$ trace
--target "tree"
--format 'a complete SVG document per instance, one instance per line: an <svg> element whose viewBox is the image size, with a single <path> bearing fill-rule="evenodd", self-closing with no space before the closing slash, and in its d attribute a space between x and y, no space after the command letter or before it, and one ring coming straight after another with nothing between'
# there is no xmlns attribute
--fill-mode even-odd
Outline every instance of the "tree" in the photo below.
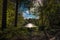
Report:
<svg viewBox="0 0 60 40"><path fill-rule="evenodd" d="M57 33L57 30L55 30L59 28L60 29L59 27L59 22L60 22L59 20L60 20L59 18L59 15L58 15L60 12L58 13L59 10L58 9L60 9L59 2L57 2L58 0L47 0L47 1L45 1L45 2L42 9L42 12L44 16L47 17L48 20L49 22L49 26L45 26L44 30L45 36L47 34L48 40L50 40L50 35L48 34L55 35ZM44 24L43 25L45 25L45 23L43 19ZM48 28L46 29L46 28ZM44 17L43 17L44 18ZM47 23L47 22L46 22ZM41 29L41 28L40 29ZM46 31L45 31L46 30ZM53 30L54 30L54 31ZM49 31L49 32L48 32ZM53 32L52 32L53 31ZM49 35L49 36L48 35Z"/></svg>
<svg viewBox="0 0 60 40"><path fill-rule="evenodd" d="M18 10L18 0L16 0L16 9L15 20L15 27L17 27L17 22Z"/></svg>
<svg viewBox="0 0 60 40"><path fill-rule="evenodd" d="M6 15L7 11L7 0L3 0L3 5L2 16L2 30L6 28L6 19L7 13Z"/></svg>

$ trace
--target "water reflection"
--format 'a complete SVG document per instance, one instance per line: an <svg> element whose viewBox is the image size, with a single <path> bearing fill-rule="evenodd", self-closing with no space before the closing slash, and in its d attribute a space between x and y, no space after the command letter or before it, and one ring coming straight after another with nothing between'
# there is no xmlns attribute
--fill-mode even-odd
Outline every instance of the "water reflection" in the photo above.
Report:
<svg viewBox="0 0 60 40"><path fill-rule="evenodd" d="M30 28L37 27L37 26L31 23L27 23L29 24L25 25L25 27Z"/></svg>

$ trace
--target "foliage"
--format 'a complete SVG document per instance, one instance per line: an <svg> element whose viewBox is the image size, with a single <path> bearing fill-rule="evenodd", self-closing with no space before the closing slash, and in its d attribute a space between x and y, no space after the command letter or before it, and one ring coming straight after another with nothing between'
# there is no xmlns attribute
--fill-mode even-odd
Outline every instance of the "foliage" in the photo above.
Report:
<svg viewBox="0 0 60 40"><path fill-rule="evenodd" d="M1 21L2 17L2 0L0 0L0 26L1 28L1 23L2 19Z"/></svg>
<svg viewBox="0 0 60 40"><path fill-rule="evenodd" d="M17 27L14 27L14 22L15 24L14 20L15 22L15 13L16 9L15 11L16 5L16 4L13 0L13 2L10 0L8 0L7 11L7 27L3 32L1 29L2 22L1 24L2 18L2 0L0 0L0 40L6 39L7 40L29 40L30 37L35 38L39 40L43 40L42 39L44 40L44 38L47 39L45 38L46 36L44 33L45 29L49 35L50 37L52 34L52 37L56 37L54 36L59 32L60 28L59 23L60 25L60 10L59 12L60 8L60 1L58 0L48 0L44 2L43 7L41 7L37 10L41 11L39 15L40 17L40 19L38 20L34 20L36 19L31 20L32 23L38 26L39 27L31 29L33 30L32 34L29 30L29 29L24 27L24 24L29 23L29 20L24 20L21 14L18 14L18 19L17 17L18 21L17 19L18 24L17 22ZM41 39L39 39L40 36ZM30 5L32 5L31 3ZM19 0L19 1L20 1L21 0ZM32 35L32 36L31 37L31 35ZM59 35L59 37L60 37L60 36Z"/></svg>

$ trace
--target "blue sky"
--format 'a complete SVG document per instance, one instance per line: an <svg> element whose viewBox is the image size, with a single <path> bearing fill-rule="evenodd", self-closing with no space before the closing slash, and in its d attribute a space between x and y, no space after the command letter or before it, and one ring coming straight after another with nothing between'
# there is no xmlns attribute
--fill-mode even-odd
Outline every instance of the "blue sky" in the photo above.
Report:
<svg viewBox="0 0 60 40"><path fill-rule="evenodd" d="M21 5L18 10L18 11L23 13L23 15L21 15L25 18L23 19L30 19L28 18L36 19L37 16L33 15L31 11L30 13L29 10L26 5L22 4Z"/></svg>

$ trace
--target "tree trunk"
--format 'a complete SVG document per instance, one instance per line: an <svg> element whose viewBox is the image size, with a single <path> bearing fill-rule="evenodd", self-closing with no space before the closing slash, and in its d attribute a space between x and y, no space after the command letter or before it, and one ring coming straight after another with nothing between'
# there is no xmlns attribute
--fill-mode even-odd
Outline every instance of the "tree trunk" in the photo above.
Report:
<svg viewBox="0 0 60 40"><path fill-rule="evenodd" d="M3 31L6 27L6 20L7 16L6 18L7 14L6 15L7 11L7 0L3 0L3 5L2 16L2 29Z"/></svg>
<svg viewBox="0 0 60 40"><path fill-rule="evenodd" d="M15 14L16 12L15 17L15 27L17 27L17 22L18 10L18 0L16 0L16 10Z"/></svg>

